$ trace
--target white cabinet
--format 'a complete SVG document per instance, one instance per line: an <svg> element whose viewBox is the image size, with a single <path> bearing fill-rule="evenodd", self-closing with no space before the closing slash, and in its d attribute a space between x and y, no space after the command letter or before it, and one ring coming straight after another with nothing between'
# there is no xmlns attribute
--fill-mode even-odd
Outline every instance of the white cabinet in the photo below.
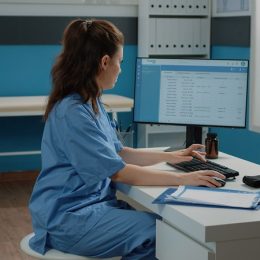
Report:
<svg viewBox="0 0 260 260"><path fill-rule="evenodd" d="M184 126L164 125L138 124L137 131L138 132L137 139L137 144L138 148L149 147L167 147L169 146L174 150L182 149L186 147L186 127ZM202 130L202 143L204 143L208 129L209 128L204 127Z"/></svg>
<svg viewBox="0 0 260 260"><path fill-rule="evenodd" d="M140 0L138 11L138 57L160 57L191 58L209 58L210 50L210 20L211 0L187 0L183 1L179 0ZM139 124L137 132L137 147L173 146L177 148L185 147L186 132L186 128L181 126L171 126L159 125L161 126Z"/></svg>
<svg viewBox="0 0 260 260"><path fill-rule="evenodd" d="M161 125L139 124L138 125L138 132L137 141L138 147L166 147L170 146L176 149L179 149L185 147L185 141L186 135L184 126L179 126Z"/></svg>
<svg viewBox="0 0 260 260"><path fill-rule="evenodd" d="M138 18L138 55L141 57L148 57L152 55L165 56L179 55L180 56L186 55L207 57L209 56L210 40L210 0L188 0L184 1L174 0L144 0L139 1Z"/></svg>
<svg viewBox="0 0 260 260"><path fill-rule="evenodd" d="M215 253L211 250L205 247L196 241L164 222L157 219L156 224L156 257L161 260L192 260L215 260Z"/></svg>

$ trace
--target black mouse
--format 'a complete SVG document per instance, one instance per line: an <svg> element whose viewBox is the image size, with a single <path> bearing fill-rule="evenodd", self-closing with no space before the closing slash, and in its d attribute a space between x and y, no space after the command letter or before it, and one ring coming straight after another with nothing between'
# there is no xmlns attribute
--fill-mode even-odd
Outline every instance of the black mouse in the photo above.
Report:
<svg viewBox="0 0 260 260"><path fill-rule="evenodd" d="M226 182L226 181L222 179L217 177L213 177L213 179L214 179L221 184L221 187L225 186Z"/></svg>
<svg viewBox="0 0 260 260"><path fill-rule="evenodd" d="M221 186L219 187L221 187L225 186L226 182L226 181L220 178L216 177L211 177L221 184ZM209 187L204 185L203 185L199 185L199 187Z"/></svg>

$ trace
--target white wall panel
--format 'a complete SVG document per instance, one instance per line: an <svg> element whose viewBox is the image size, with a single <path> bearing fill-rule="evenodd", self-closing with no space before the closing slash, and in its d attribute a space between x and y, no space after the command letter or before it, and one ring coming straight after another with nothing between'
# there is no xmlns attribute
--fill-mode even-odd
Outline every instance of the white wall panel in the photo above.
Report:
<svg viewBox="0 0 260 260"><path fill-rule="evenodd" d="M260 0L254 0L252 4L253 4L251 20L251 47L250 68L250 129L257 132L260 132Z"/></svg>

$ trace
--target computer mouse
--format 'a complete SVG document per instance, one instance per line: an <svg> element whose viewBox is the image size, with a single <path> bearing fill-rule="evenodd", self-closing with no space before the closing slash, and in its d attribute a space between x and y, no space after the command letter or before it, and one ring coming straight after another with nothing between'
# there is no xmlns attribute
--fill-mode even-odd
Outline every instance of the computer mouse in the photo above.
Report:
<svg viewBox="0 0 260 260"><path fill-rule="evenodd" d="M226 181L222 179L217 177L213 177L213 179L214 179L221 184L221 187L225 186L226 182Z"/></svg>

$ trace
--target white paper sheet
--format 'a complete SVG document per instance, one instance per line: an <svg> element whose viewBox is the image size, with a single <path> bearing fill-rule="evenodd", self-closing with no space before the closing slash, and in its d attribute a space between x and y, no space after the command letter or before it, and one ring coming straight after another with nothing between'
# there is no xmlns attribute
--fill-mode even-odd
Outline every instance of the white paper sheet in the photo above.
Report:
<svg viewBox="0 0 260 260"><path fill-rule="evenodd" d="M216 205L220 205L234 207L249 208L253 208L257 206L260 200L260 193L256 192L248 192L236 190L220 189L193 187L180 186L175 192L170 195L171 198L177 201L184 202L188 202L201 204Z"/></svg>

